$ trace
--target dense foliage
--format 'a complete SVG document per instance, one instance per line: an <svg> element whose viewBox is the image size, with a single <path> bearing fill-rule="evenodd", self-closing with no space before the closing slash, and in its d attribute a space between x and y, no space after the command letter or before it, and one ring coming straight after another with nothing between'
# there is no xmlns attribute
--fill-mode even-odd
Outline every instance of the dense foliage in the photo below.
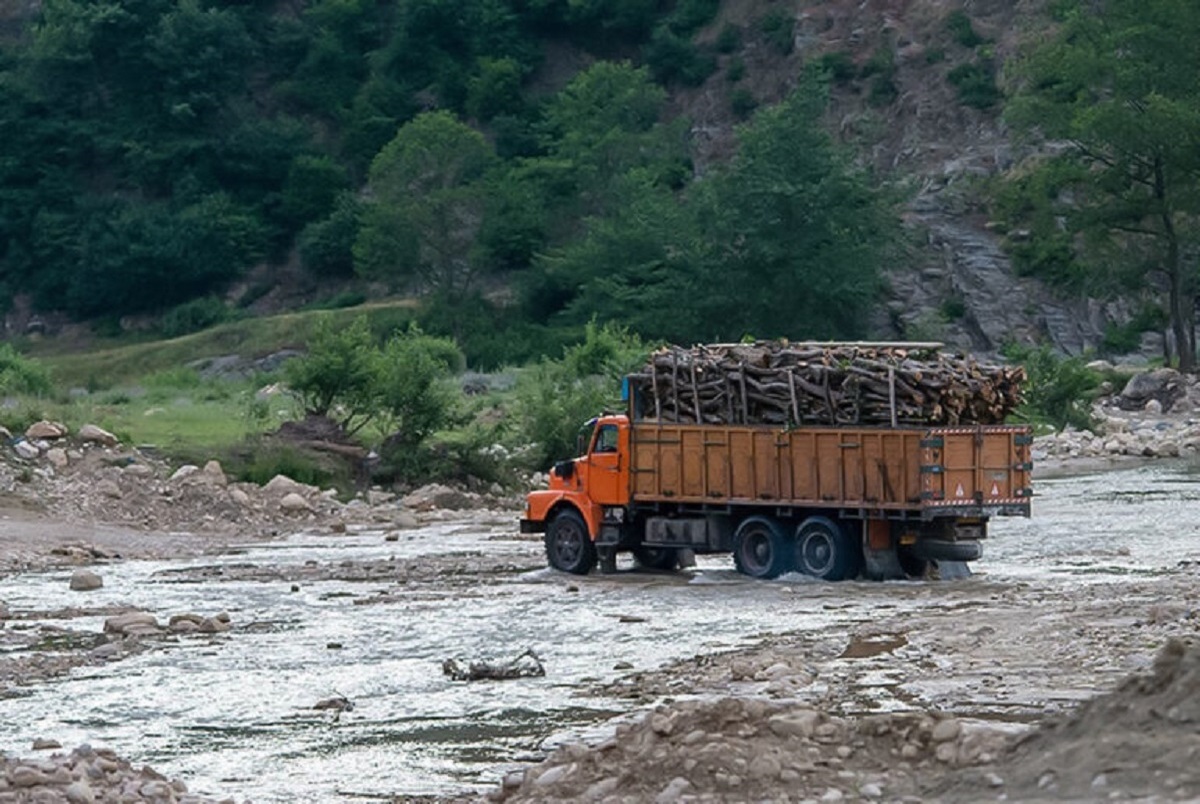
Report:
<svg viewBox="0 0 1200 804"><path fill-rule="evenodd" d="M1019 89L1007 117L1024 133L1066 144L1031 172L1022 173L1000 197L1010 218L1028 227L1030 237L1018 246L1016 256L1032 271L1095 289L1105 283L1123 285L1127 293L1163 297L1180 368L1191 371L1195 364L1194 324L1200 277L1195 257L1200 220L1200 55L1194 43L1200 34L1200 6L1181 0L1108 0L1100 4L1075 0L1056 4L1061 18L1053 36L1037 43L1013 70Z"/></svg>
<svg viewBox="0 0 1200 804"><path fill-rule="evenodd" d="M886 204L820 129L825 91L810 74L789 102L746 123L737 161L702 183L694 179L686 120L668 120L667 88L701 83L742 39L738 29L726 27L711 45L696 34L717 15L718 0L403 0L390 4L321 0L297 8L206 0L47 0L22 37L0 41L0 306L25 293L42 309L112 321L137 312L163 317L162 331L177 335L230 317L218 300L255 266L299 263L318 281L359 279L424 300L420 318L427 331L456 338L474 363L485 367L554 354L592 319L622 322L647 337L737 337L747 331L810 337L859 335L892 224ZM547 91L544 60L549 42L570 47L588 66ZM793 20L773 12L747 32L790 52ZM756 103L749 95L739 114L748 118Z"/></svg>

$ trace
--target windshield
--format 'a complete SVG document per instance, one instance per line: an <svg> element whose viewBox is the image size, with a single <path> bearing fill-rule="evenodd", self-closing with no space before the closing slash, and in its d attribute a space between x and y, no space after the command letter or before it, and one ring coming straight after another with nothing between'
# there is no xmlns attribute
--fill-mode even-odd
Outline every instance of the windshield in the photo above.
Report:
<svg viewBox="0 0 1200 804"><path fill-rule="evenodd" d="M582 456L587 453L598 420L594 418L586 422L580 429L577 436L576 453L577 456Z"/></svg>

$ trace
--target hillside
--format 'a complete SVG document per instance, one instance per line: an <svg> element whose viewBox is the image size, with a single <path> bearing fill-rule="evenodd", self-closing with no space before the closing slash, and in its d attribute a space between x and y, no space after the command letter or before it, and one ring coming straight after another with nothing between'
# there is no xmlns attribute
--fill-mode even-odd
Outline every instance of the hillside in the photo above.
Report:
<svg viewBox="0 0 1200 804"><path fill-rule="evenodd" d="M0 291L9 301L8 334L98 320L110 331L171 321L172 334L225 321L234 309L258 315L322 300L350 303L399 293L424 298L423 326L459 338L472 361L485 366L552 352L591 318L624 323L649 337L683 340L760 336L938 339L984 353L1010 343L1046 343L1071 354L1102 347L1111 329L1127 323L1143 303L1134 293L1106 303L1015 273L1006 248L1028 232L994 219L993 184L1025 159L1001 118L1009 64L1024 39L1048 26L1046 2L682 0L631 10L600 0L588 3L408 0L387 8L319 1L304 7L193 8L157 1L108 4L115 25L70 6L5 0L0 6L0 104L9 110L0 204ZM860 248L829 251L819 230L797 240L742 219L737 193L756 187L746 143L758 136L767 155L791 130L844 189L815 204L843 217L827 226ZM830 81L819 134L800 133L816 106L799 106L818 70ZM792 100L791 123L760 114ZM825 135L850 151L850 164L819 141ZM629 59L646 71L596 70ZM749 243L730 252L729 237Z"/></svg>

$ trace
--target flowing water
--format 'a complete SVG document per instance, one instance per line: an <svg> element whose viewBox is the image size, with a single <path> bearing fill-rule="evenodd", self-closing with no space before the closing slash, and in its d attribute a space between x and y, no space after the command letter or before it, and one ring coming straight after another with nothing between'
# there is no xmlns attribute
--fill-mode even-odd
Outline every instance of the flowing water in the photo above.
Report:
<svg viewBox="0 0 1200 804"><path fill-rule="evenodd" d="M513 537L513 525L493 519L469 525L441 523L406 532L402 541L385 541L383 531L295 535L281 542L249 545L229 556L175 561L132 561L99 567L105 587L85 596L88 607L120 603L146 608L164 621L172 614L230 612L235 629L228 634L175 636L121 662L80 668L65 678L33 686L0 702L0 749L24 754L35 737L105 746L187 782L193 792L262 802L456 794L484 788L517 762L532 757L546 738L597 723L628 704L580 694L588 685L679 659L753 643L768 635L804 629L847 629L885 606L894 611L940 603L939 583L827 584L791 579L769 583L743 580L724 557L704 558L695 573L570 577L537 567L536 545ZM1156 466L1038 483L1034 519L997 521L975 579L940 585L947 595L959 584L1026 582L1070 584L1125 575L1154 576L1184 561L1200 561L1200 476L1181 466ZM385 561L443 561L447 553L475 557L499 571L398 585L384 579L284 581L272 574L280 567L340 566ZM0 597L15 614L79 606L84 598L68 589L66 571L24 574L0 580ZM514 657L530 647L545 661L546 677L502 682L453 683L440 670L444 658ZM340 714L312 709L316 701L344 695L355 707ZM51 621L70 629L100 632L103 616Z"/></svg>

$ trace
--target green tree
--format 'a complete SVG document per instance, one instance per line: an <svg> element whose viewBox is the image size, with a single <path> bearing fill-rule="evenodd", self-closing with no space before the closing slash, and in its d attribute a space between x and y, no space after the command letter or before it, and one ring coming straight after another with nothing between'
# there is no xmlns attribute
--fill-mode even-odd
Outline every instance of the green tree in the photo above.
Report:
<svg viewBox="0 0 1200 804"><path fill-rule="evenodd" d="M450 372L461 368L463 357L452 340L426 335L414 324L409 329L390 338L382 351L378 382L378 400L385 428L390 434L388 441L393 449L415 450L421 447L428 437L451 422L453 408L453 390L444 382Z"/></svg>
<svg viewBox="0 0 1200 804"><path fill-rule="evenodd" d="M1200 35L1200 6L1183 0L1106 0L1097 14L1096 3L1074 0L1062 4L1062 19L1051 37L1037 43L1013 70L1018 90L1006 117L1019 130L1070 146L1066 157L1084 168L1056 200L1081 249L1098 272L1106 262L1161 277L1166 287L1167 311L1182 371L1195 369L1194 311L1199 285L1194 253L1200 201L1200 51L1194 46Z"/></svg>
<svg viewBox="0 0 1200 804"><path fill-rule="evenodd" d="M880 287L880 271L888 245L899 239L899 223L886 198L834 143L820 125L827 97L823 86L810 77L781 104L760 112L751 123L739 130L739 150L728 167L701 187L699 226L711 244L697 281L702 290L696 311L710 324L712 334L734 339L752 331L787 337L838 338L862 336L866 315Z"/></svg>
<svg viewBox="0 0 1200 804"><path fill-rule="evenodd" d="M483 179L495 156L482 136L447 112L424 113L403 127L373 161L370 172L369 197L364 206L360 232L354 250L357 270L365 276L409 283L418 290L442 293L468 293L481 267L475 243L482 226L487 199Z"/></svg>
<svg viewBox="0 0 1200 804"><path fill-rule="evenodd" d="M307 415L336 416L340 424L350 432L356 432L377 415L377 379L380 368L380 357L365 316L358 318L350 326L336 327L331 316L322 316L317 322L305 356L293 359L284 364L283 374L285 383L299 398Z"/></svg>

